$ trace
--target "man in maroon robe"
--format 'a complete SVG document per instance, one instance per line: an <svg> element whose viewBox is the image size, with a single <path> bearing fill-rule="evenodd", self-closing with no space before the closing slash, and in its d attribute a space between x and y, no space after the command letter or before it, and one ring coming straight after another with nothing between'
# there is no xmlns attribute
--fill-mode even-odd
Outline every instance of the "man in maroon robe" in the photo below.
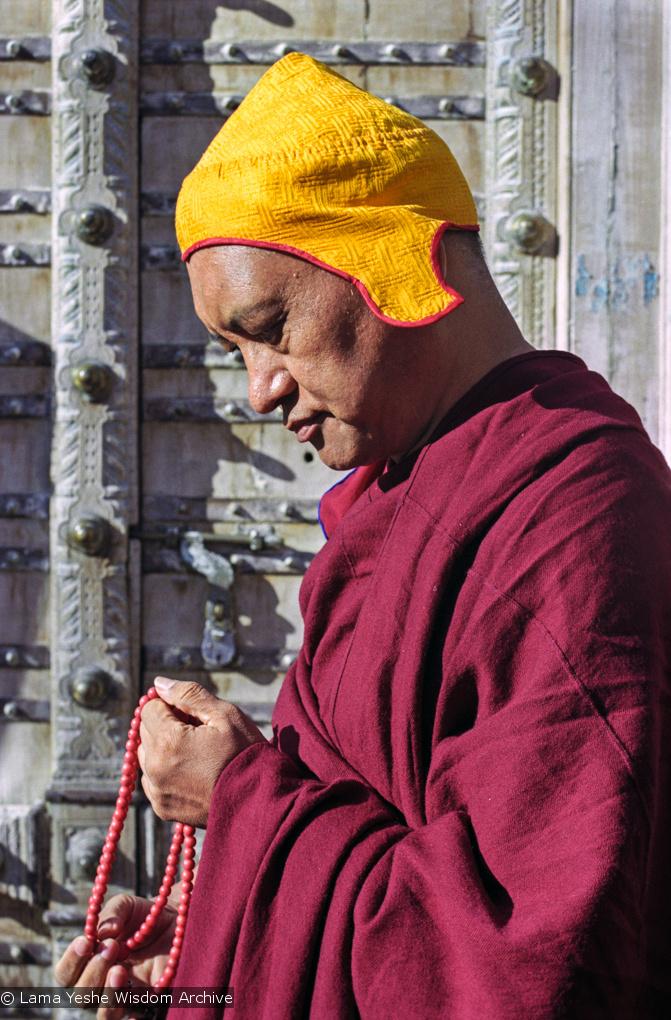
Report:
<svg viewBox="0 0 671 1020"><path fill-rule="evenodd" d="M633 408L573 352L535 349L524 341L491 280L472 235L447 231L441 243L442 270L464 299L457 312L408 330L375 314L349 281L292 254L236 245L208 246L190 256L189 271L197 312L209 331L242 351L249 374L250 403L260 412L282 407L286 424L333 466L356 468L323 499L320 516L328 539L308 569L300 593L305 641L280 690L269 742L239 710L194 684L159 684L161 698L144 707L142 730L143 787L159 815L207 827L175 987L233 988L234 1016L251 1020L437 1018L456 1020L651 1020L671 1016L671 690L671 473ZM130 896L107 903L99 931L106 957L73 945L59 963L58 980L81 985L126 982L129 964L115 966L115 939L132 931L151 904ZM149 984L162 971L175 913L142 955L130 959L133 984ZM168 1014L220 1018L221 1005ZM173 708L201 722L189 726Z"/></svg>

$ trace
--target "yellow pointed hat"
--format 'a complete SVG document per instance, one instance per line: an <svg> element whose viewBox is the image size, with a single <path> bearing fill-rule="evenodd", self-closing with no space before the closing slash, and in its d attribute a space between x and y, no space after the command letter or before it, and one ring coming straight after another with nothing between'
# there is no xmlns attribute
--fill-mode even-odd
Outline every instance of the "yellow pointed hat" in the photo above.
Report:
<svg viewBox="0 0 671 1020"><path fill-rule="evenodd" d="M242 244L284 251L308 260L354 282L375 314L394 324L412 326L434 321L456 307L464 299L440 277L437 246L445 228L478 229L477 215L471 191L449 147L421 121L352 84L333 69L304 54L292 52L270 67L224 124L184 183L177 199L176 230L183 261L199 248L225 244Z"/></svg>

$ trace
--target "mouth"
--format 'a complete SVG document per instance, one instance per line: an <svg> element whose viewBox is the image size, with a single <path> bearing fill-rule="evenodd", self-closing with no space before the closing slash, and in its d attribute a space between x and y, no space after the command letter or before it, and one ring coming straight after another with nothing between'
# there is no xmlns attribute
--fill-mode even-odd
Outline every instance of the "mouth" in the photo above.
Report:
<svg viewBox="0 0 671 1020"><path fill-rule="evenodd" d="M316 433L319 427L328 416L328 412L321 412L307 418L291 420L287 421L286 426L289 430L295 433L299 442L302 443L308 442Z"/></svg>

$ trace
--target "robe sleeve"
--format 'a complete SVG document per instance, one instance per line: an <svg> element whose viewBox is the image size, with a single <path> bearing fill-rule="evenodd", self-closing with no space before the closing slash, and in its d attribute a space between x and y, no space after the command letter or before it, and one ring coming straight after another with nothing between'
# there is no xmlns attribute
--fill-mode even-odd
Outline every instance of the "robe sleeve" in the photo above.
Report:
<svg viewBox="0 0 671 1020"><path fill-rule="evenodd" d="M345 779L326 784L304 773L298 763L270 743L256 744L240 753L222 772L215 789L190 920L199 929L174 983L233 986L236 1016L254 1018L422 1018L454 1017L460 1020L569 1016L573 1019L630 1017L636 992L640 888L645 881L646 819L627 761L581 699L552 695L553 688L567 691L560 656L544 655L533 641L534 673L546 680L545 690L536 690L530 713L503 710L484 733L461 740L458 761L451 736L437 744L429 773L426 824L410 829L395 809L364 783ZM536 726L539 711L550 725Z"/></svg>

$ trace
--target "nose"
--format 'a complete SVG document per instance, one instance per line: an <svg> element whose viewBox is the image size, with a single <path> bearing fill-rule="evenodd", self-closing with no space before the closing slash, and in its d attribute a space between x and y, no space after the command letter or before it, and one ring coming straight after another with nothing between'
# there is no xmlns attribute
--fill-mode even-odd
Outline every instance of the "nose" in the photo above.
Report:
<svg viewBox="0 0 671 1020"><path fill-rule="evenodd" d="M297 384L283 362L282 358L267 346L256 343L243 352L248 374L248 397L250 405L257 413L266 414L272 411L297 388Z"/></svg>

